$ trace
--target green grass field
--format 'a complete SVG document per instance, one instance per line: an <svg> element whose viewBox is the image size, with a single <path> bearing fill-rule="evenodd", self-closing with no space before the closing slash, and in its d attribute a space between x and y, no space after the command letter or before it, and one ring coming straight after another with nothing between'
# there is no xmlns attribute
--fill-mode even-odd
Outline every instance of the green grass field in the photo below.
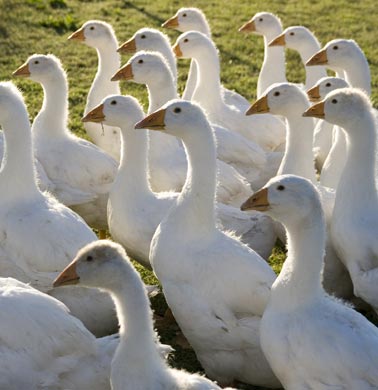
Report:
<svg viewBox="0 0 378 390"><path fill-rule="evenodd" d="M377 107L378 101L378 52L376 24L378 15L376 0L368 0L352 2L345 0L281 0L247 0L232 1L208 0L195 0L187 3L176 0L99 1L49 0L0 0L0 80L9 80L13 71L33 53L53 53L61 59L68 73L70 88L70 125L72 130L81 136L85 136L80 120L85 104L86 96L96 71L97 63L96 51L85 46L67 40L67 36L89 19L102 19L113 25L120 43L128 39L138 29L145 26L157 28L181 6L195 6L203 9L211 23L214 39L221 53L223 83L229 88L235 89L252 102L255 97L256 83L263 56L263 41L260 36L239 34L237 29L257 12L262 11L274 12L280 16L285 27L292 25L305 25L316 33L322 44L334 38L354 38L365 52L371 66L373 89L372 99ZM201 370L193 353L177 344L177 329L174 325L169 327L162 325L162 340L174 345L177 351L172 360L172 365L190 370ZM32 120L40 108L42 100L42 90L39 85L28 80L18 79L14 82L23 90ZM287 76L290 81L299 82L304 81L304 69L296 52L287 50ZM131 83L122 83L123 93L136 96L147 108L147 95L144 87ZM279 270L285 255L281 248L277 248L271 259L275 272ZM188 65L187 60L179 60L179 84L182 91ZM162 296L153 299L153 306L158 313L164 313L165 305ZM139 267L145 280L151 283L157 282L153 276ZM173 43L178 35L176 31L166 31ZM255 389L250 386L245 389Z"/></svg>

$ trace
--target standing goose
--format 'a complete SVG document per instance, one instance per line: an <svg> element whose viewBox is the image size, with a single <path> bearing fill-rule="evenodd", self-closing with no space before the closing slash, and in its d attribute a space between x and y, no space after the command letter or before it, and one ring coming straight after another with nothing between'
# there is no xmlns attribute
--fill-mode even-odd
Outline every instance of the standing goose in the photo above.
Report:
<svg viewBox="0 0 378 390"><path fill-rule="evenodd" d="M110 78L120 66L120 57L117 51L118 43L113 29L111 25L105 22L97 20L90 20L85 23L75 32L68 37L68 40L78 41L96 49L98 57L98 69L88 94L84 114L88 112L94 107L99 104L102 99L110 94L120 94L119 83L114 83L110 82ZM92 123L86 123L85 126L86 131L93 142L108 153L119 162L120 156L120 136L118 128L104 129L98 124Z"/></svg>
<svg viewBox="0 0 378 390"><path fill-rule="evenodd" d="M162 131L182 139L187 152L189 168L187 180L181 193L156 231L151 243L150 258L154 271L161 282L166 299L181 329L193 348L207 375L224 386L236 380L261 386L280 387L279 383L274 376L260 348L259 337L259 323L270 294L270 287L275 278L274 272L258 254L243 244L235 237L223 232L216 227L214 201L216 180L215 161L215 147L213 131L202 109L197 105L187 101L175 100L168 103L162 108L135 125L136 129L150 129Z"/></svg>
<svg viewBox="0 0 378 390"><path fill-rule="evenodd" d="M118 174L110 193L108 215L109 227L112 237L124 246L131 256L146 267L151 268L149 254L151 241L156 229L177 199L178 193L155 193L151 191L147 176L147 131L135 132L134 124L143 119L144 113L137 100L129 96L112 95L103 100L102 104L89 113L83 120L88 121L100 122L121 128L122 142L122 156ZM259 213L249 216L244 215L238 211L240 210L218 203L218 217L222 226L228 231L233 231L245 242L252 246L265 258L269 257L275 241L270 219L261 219Z"/></svg>
<svg viewBox="0 0 378 390"><path fill-rule="evenodd" d="M378 312L378 248L377 244L378 222L378 197L376 185L375 167L376 159L376 138L377 128L374 110L368 97L359 89L346 88L333 91L322 101L309 108L304 115L322 118L344 129L347 140L347 156L345 165L337 187L336 198L331 223L331 237L338 255L348 269L353 282L355 295L365 300Z"/></svg>
<svg viewBox="0 0 378 390"><path fill-rule="evenodd" d="M89 245L82 249L71 264L61 273L56 283L67 283L99 288L111 294L117 309L117 313L120 324L120 341L111 364L111 370L110 381L112 390L222 390L216 384L201 376L170 368L163 359L159 350L159 343L154 328L152 313L146 290L139 274L134 268L121 246L110 241L98 241L93 245Z"/></svg>
<svg viewBox="0 0 378 390"><path fill-rule="evenodd" d="M220 84L220 73L218 52L213 42L202 33L192 31L183 34L178 38L174 47L174 51L178 57L187 58L194 58L198 66L198 76L197 83L192 100L200 104L206 110L211 122L218 124L241 134L248 139L256 143L268 151L275 149L284 142L285 126L280 120L272 116L266 115L256 118L247 118L243 113L228 105L224 101L221 93Z"/></svg>
<svg viewBox="0 0 378 390"><path fill-rule="evenodd" d="M117 323L110 297L96 290L80 288L51 289L52 282L58 271L62 270L71 260L79 249L88 243L96 240L96 236L79 216L47 194L38 189L34 173L32 139L27 111L21 94L11 82L1 82L0 87L0 124L3 129L5 140L5 151L0 174L0 184L2 189L0 199L0 229L2 233L0 244L2 259L15 265L26 278L29 274L30 279L24 281L45 291L62 301L68 306L73 315L81 319L87 328L98 335L103 335L116 330ZM44 286L39 286L39 277L44 281ZM45 286L46 281L50 279L50 286Z"/></svg>
<svg viewBox="0 0 378 390"><path fill-rule="evenodd" d="M331 224L332 212L335 200L335 191L319 185L317 181L312 150L312 145L314 126L314 121L309 118L303 117L302 114L309 106L306 93L302 89L296 85L291 83L283 83L273 85L267 89L266 94L254 103L246 114L253 114L263 112L269 112L276 115L280 115L285 117L287 121L287 136L285 153L280 166L276 175L292 174L300 176L309 180L314 184L318 186L320 193L328 224ZM326 290L338 297L349 299L353 298L352 289L352 284L348 272L336 254L331 241L328 239L325 261L325 266L323 272L323 283ZM278 230L277 233L281 237L282 233Z"/></svg>
<svg viewBox="0 0 378 390"><path fill-rule="evenodd" d="M250 142L240 135L219 127L214 127L217 140L217 153L219 160L217 160L219 184L217 188L217 200L223 203L232 204L239 207L243 200L243 194L247 193L250 189L244 178L245 177L253 186L253 181L259 175L259 171L265 168L266 161L265 152L258 146ZM165 59L160 53L140 51L130 58L127 63L113 78L131 80L138 83L146 84L148 90L149 100L148 112L151 113L159 108L167 102L178 97L172 76ZM170 190L180 191L185 181L187 170L187 162L185 153L181 140L159 132L149 132L150 147L149 152L149 164L150 182L152 189L161 191ZM244 177L240 176L235 170L236 168Z"/></svg>
<svg viewBox="0 0 378 390"><path fill-rule="evenodd" d="M378 332L376 327L351 308L325 294L321 284L321 270L325 246L326 226L319 195L310 181L293 175L278 176L268 182L266 186L243 204L242 208L262 211L284 224L288 233L288 254L280 274L272 286L269 302L261 320L260 335L262 348L273 370L286 390L314 389L318 390L339 389L349 389L370 390L378 388Z"/></svg>
<svg viewBox="0 0 378 390"><path fill-rule="evenodd" d="M175 15L163 23L162 27L175 29L181 32L194 31L198 31L204 34L211 39L211 29L204 13L199 8L180 8ZM242 96L236 92L225 88L221 86L224 99L227 104L231 105L244 112L249 106L249 102ZM192 59L186 85L182 98L185 100L191 100L197 83L198 71L197 65L195 59Z"/></svg>
<svg viewBox="0 0 378 390"><path fill-rule="evenodd" d="M270 85L287 81L285 71L285 54L283 46L269 46L268 44L276 37L281 34L283 29L281 20L274 14L266 12L259 12L252 17L250 21L246 22L239 30L241 32L251 32L258 35L262 35L264 39L264 58L257 84L257 97L259 98Z"/></svg>
<svg viewBox="0 0 378 390"><path fill-rule="evenodd" d="M87 200L81 201L76 205L71 205L72 209L82 216L91 227L102 230L107 230L107 217L106 213L108 194L117 171L117 162L105 152L91 143L72 134L67 127L68 115L68 87L66 75L58 58L52 55L44 55L34 54L22 66L15 71L13 75L27 77L32 80L41 83L44 91L44 100L42 108L34 120L32 128L33 143L36 155L43 165L47 175L60 192L66 192L73 197L78 192L87 195Z"/></svg>

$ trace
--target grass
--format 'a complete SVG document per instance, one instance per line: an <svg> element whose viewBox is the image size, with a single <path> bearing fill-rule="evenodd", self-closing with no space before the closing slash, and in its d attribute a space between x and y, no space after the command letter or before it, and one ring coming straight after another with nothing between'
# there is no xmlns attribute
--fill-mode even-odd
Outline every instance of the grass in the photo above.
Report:
<svg viewBox="0 0 378 390"><path fill-rule="evenodd" d="M68 73L70 85L70 127L76 134L85 137L81 119L87 94L97 67L96 51L83 45L67 42L67 36L88 19L101 19L111 23L115 29L120 43L126 40L138 29L145 26L157 28L180 7L189 4L178 0L140 0L134 1L106 0L102 1L44 0L0 0L1 17L0 22L0 80L11 79L11 73L33 53L52 53L60 57ZM241 34L236 30L256 12L265 11L277 13L281 18L285 26L302 24L314 31L323 44L336 37L354 38L367 55L371 67L373 94L373 103L378 104L378 46L376 42L376 22L378 14L375 0L366 0L362 2L352 2L345 0L280 0L242 0L225 2L218 0L193 0L189 5L202 8L210 20L214 39L221 53L223 83L228 87L236 90L253 102L255 95L257 79L263 56L263 42L261 37ZM174 344L176 352L171 361L172 365L190 370L201 370L193 352L180 346L178 327L173 324L169 325L162 323L160 327L163 342ZM42 105L42 88L29 80L18 80L14 82L23 90L32 120ZM287 76L290 81L299 82L304 81L304 70L297 53L287 50ZM146 89L139 85L128 83L122 85L123 93L132 94L147 106ZM275 272L279 271L285 256L282 246L277 245L270 260ZM189 61L179 60L179 86L182 91ZM163 314L167 309L161 294L152 299L156 313ZM157 282L151 273L138 266L145 281L152 284ZM178 37L177 31L166 31L173 41ZM255 389L251 385L245 389Z"/></svg>

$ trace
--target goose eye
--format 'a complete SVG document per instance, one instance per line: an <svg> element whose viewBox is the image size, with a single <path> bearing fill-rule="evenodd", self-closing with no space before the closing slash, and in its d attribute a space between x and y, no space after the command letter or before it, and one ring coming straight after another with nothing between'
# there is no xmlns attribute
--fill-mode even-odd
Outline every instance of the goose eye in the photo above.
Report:
<svg viewBox="0 0 378 390"><path fill-rule="evenodd" d="M333 50L338 50L338 46L337 45L333 47Z"/></svg>
<svg viewBox="0 0 378 390"><path fill-rule="evenodd" d="M117 101L115 100L113 100L109 103L112 105L117 105Z"/></svg>
<svg viewBox="0 0 378 390"><path fill-rule="evenodd" d="M280 186L277 186L277 190L280 191L281 191L285 190L285 186L282 185L278 185Z"/></svg>
<svg viewBox="0 0 378 390"><path fill-rule="evenodd" d="M90 30L94 30L95 28L96 27L92 26L91 25Z"/></svg>
<svg viewBox="0 0 378 390"><path fill-rule="evenodd" d="M138 62L140 64L142 64L144 62L141 58Z"/></svg>
<svg viewBox="0 0 378 390"><path fill-rule="evenodd" d="M176 113L176 114L181 113L181 108L177 107L175 108L174 108L173 112Z"/></svg>
<svg viewBox="0 0 378 390"><path fill-rule="evenodd" d="M329 83L325 83L327 84L324 86L329 87L331 86L331 83L327 82Z"/></svg>
<svg viewBox="0 0 378 390"><path fill-rule="evenodd" d="M185 13L181 16L186 17L188 15Z"/></svg>
<svg viewBox="0 0 378 390"><path fill-rule="evenodd" d="M332 101L330 101L334 104L337 104L338 102L338 100L336 99L332 99Z"/></svg>
<svg viewBox="0 0 378 390"><path fill-rule="evenodd" d="M280 96L280 92L278 91L277 90L274 94L274 96Z"/></svg>
<svg viewBox="0 0 378 390"><path fill-rule="evenodd" d="M93 261L93 257L94 256L88 255L86 259L88 262L89 262Z"/></svg>
<svg viewBox="0 0 378 390"><path fill-rule="evenodd" d="M262 22L263 20L263 18L259 18L259 21Z"/></svg>
<svg viewBox="0 0 378 390"><path fill-rule="evenodd" d="M34 64L39 64L39 62L40 61L36 60L35 59Z"/></svg>
<svg viewBox="0 0 378 390"><path fill-rule="evenodd" d="M294 32L290 32L290 34L288 35L294 36L296 34Z"/></svg>
<svg viewBox="0 0 378 390"><path fill-rule="evenodd" d="M186 37L184 40L185 43L189 41Z"/></svg>
<svg viewBox="0 0 378 390"><path fill-rule="evenodd" d="M143 34L142 36L141 34L141 39L145 39L146 37L147 36Z"/></svg>

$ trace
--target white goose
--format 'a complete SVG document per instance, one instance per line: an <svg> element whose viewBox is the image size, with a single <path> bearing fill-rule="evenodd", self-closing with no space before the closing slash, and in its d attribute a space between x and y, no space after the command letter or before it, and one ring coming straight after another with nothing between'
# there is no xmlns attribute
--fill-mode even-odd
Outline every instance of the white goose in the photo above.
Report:
<svg viewBox="0 0 378 390"><path fill-rule="evenodd" d="M0 354L2 362L0 370L0 388L12 390L23 389L37 390L42 389L53 389L110 390L110 365L116 348L118 344L118 338L113 336L96 339L83 325L79 320L71 315L65 305L53 298L36 290L30 286L14 279L8 278L0 278Z"/></svg>
<svg viewBox="0 0 378 390"><path fill-rule="evenodd" d="M369 390L378 388L378 329L358 313L342 303L326 295L321 285L321 276L322 262L325 246L326 226L319 195L310 181L293 175L285 175L273 179L261 190L250 198L242 207L248 209L263 211L285 225L288 233L288 255L280 274L273 284L269 301L261 322L261 346L273 370L286 390L321 389L350 389Z"/></svg>
<svg viewBox="0 0 378 390"><path fill-rule="evenodd" d="M1 82L0 87L0 124L3 129L5 140L5 151L0 174L0 182L2 190L0 198L0 226L1 234L0 245L2 262L9 262L9 267L2 265L2 268L7 268L8 276L21 277L23 281L56 297L67 305L73 314L82 320L87 328L99 336L115 330L117 325L110 297L96 290L80 289L51 289L52 282L58 271L67 265L81 247L95 240L96 236L79 216L47 194L40 192L37 186L34 172L31 131L26 108L21 94L11 82ZM14 270L18 273L14 276L8 270Z"/></svg>
<svg viewBox="0 0 378 390"><path fill-rule="evenodd" d="M113 29L111 25L105 22L97 20L90 20L83 24L81 28L69 36L68 39L81 42L96 49L98 57L98 69L88 94L84 114L88 112L94 107L99 104L102 99L110 94L120 94L119 83L113 83L109 80L120 66L120 57L117 51L118 43ZM120 161L120 138L119 129L115 128L107 129L103 129L99 124L91 123L86 123L85 128L94 143L111 155L115 160Z"/></svg>
<svg viewBox="0 0 378 390"><path fill-rule="evenodd" d="M285 130L284 124L278 119L272 116L266 115L256 119L247 117L241 112L225 103L222 97L220 87L220 73L218 52L213 42L202 33L192 31L183 34L178 38L174 47L175 54L179 57L186 58L194 58L198 66L198 78L197 83L192 100L200 104L206 110L211 122L218 124L226 128L239 133L262 147L266 150L274 150L284 142Z"/></svg>
<svg viewBox="0 0 378 390"><path fill-rule="evenodd" d="M199 8L180 8L175 15L166 21L162 26L166 28L173 28L181 32L194 31L198 31L204 34L211 39L211 29L204 13ZM226 87L221 86L223 98L227 104L235 106L239 110L244 112L249 106L249 101L236 92L225 88ZM185 100L191 100L197 83L198 71L196 61L192 59L186 85L182 98Z"/></svg>
<svg viewBox="0 0 378 390"><path fill-rule="evenodd" d="M239 206L244 199L246 193L250 192L249 186L246 182L230 165L239 171L249 182L253 182L258 176L259 171L265 169L266 155L263 150L240 135L226 130L218 126L213 126L217 141L217 156L221 161L217 160L218 174L217 200L223 203ZM146 84L149 96L149 113L153 112L169 101L178 97L172 76L165 59L160 53L140 51L130 58L126 65L119 70L113 79L122 79L131 80L138 83ZM153 190L170 190L181 191L187 172L187 162L185 152L180 139L158 132L149 132L149 163L150 183Z"/></svg>
<svg viewBox="0 0 378 390"><path fill-rule="evenodd" d="M275 278L274 272L258 254L233 237L216 228L214 202L216 178L215 165L215 145L212 129L202 109L197 105L187 101L176 100L168 103L162 108L135 125L135 129L145 128L164 131L183 140L188 155L189 171L186 183L179 197L157 229L151 243L150 258L154 271L161 282L166 299L185 336L192 346L207 375L222 385L227 385L235 380L263 386L280 387L266 362L259 345L259 322L270 294L270 286ZM206 172L202 169L207 166Z"/></svg>
<svg viewBox="0 0 378 390"><path fill-rule="evenodd" d="M257 97L259 98L269 86L275 83L285 82L287 81L285 71L285 54L283 46L275 46L273 47L268 45L273 39L282 33L282 23L278 16L267 12L259 12L252 17L250 21L246 22L239 30L241 32L251 32L258 35L262 35L264 39L264 58L257 84Z"/></svg>
<svg viewBox="0 0 378 390"><path fill-rule="evenodd" d="M83 200L79 198L78 204L71 204L71 208L84 218L89 225L97 229L107 230L107 217L106 213L108 193L116 175L118 163L104 151L91 143L76 136L67 128L68 114L68 87L66 75L58 58L52 55L44 55L34 54L26 62L13 73L17 76L28 77L32 80L41 83L44 91L44 100L42 108L34 120L32 128L33 143L36 156L43 165L47 175L55 185L59 193L67 193L66 197L74 198L77 193L88 198Z"/></svg>
<svg viewBox="0 0 378 390"><path fill-rule="evenodd" d="M266 94L254 103L246 113L249 114L269 112L276 115L280 115L285 117L287 121L287 135L285 155L276 175L293 174L306 178L316 185L321 194L322 202L325 211L327 223L331 223L332 214L335 200L335 191L318 184L316 176L313 156L312 151L312 145L314 126L314 121L302 116L303 112L310 106L306 94L300 87L295 84L289 83L282 83L273 85L267 89ZM335 295L349 300L353 297L350 277L345 267L335 253L332 243L328 240L325 262L325 267L323 273L323 283L326 290ZM282 238L282 233L277 229L277 234Z"/></svg>
<svg viewBox="0 0 378 390"><path fill-rule="evenodd" d="M124 246L129 254L140 263L149 268L151 267L149 257L150 243L157 227L177 198L178 193L155 193L150 190L147 175L147 132L143 131L135 132L134 127L135 123L143 119L144 113L137 100L129 96L119 96L115 95L104 99L102 104L88 114L83 120L88 120L121 127L122 141L122 156L119 171L109 196L109 210L108 215L109 227L112 237ZM246 242L253 247L266 258L270 255L275 239L270 219L261 219L259 214L245 216L236 209L222 204L218 204L218 216L225 230L232 230Z"/></svg>
<svg viewBox="0 0 378 390"><path fill-rule="evenodd" d="M62 273L59 278L64 283L72 283L90 287L97 287L111 294L117 309L117 313L120 324L120 342L111 364L111 373L110 380L112 390L168 390L221 390L218 385L199 375L169 368L162 357L159 348L159 342L155 333L151 309L146 290L139 273L135 270L122 247L110 241L99 241L83 248L71 264Z"/></svg>
<svg viewBox="0 0 378 390"><path fill-rule="evenodd" d="M376 240L378 229L378 197L375 172L377 127L374 111L368 97L358 89L339 89L328 94L323 102L318 103L307 110L305 115L319 117L343 128L347 139L347 158L337 189L335 204L331 224L331 237L340 258L348 269L352 279L355 295L365 300L378 312L378 249Z"/></svg>

